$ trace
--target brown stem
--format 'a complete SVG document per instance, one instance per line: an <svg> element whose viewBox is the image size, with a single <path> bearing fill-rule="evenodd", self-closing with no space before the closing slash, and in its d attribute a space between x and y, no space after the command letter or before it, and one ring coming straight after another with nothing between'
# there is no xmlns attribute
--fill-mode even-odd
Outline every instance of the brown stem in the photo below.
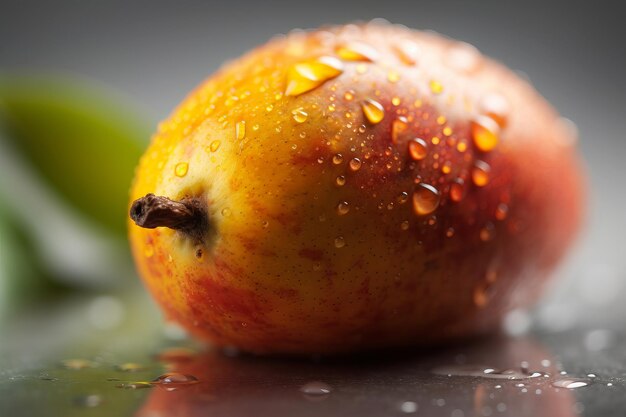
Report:
<svg viewBox="0 0 626 417"><path fill-rule="evenodd" d="M208 228L208 220L206 208L204 204L200 199L194 198L186 198L180 201L175 201L163 196L156 196L153 194L149 194L134 201L130 210L130 217L138 226L151 229L159 227L167 227L182 232L198 242L203 242Z"/></svg>

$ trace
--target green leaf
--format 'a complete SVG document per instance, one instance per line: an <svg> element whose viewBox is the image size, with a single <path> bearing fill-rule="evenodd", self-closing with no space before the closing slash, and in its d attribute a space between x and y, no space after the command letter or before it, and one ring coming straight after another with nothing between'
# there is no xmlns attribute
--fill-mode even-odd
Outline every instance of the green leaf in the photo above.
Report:
<svg viewBox="0 0 626 417"><path fill-rule="evenodd" d="M13 145L32 165L46 182L76 208L102 226L114 233L125 234L128 198L128 191L135 167L150 133L147 125L131 107L100 87L81 81L58 77L0 75L0 127Z"/></svg>

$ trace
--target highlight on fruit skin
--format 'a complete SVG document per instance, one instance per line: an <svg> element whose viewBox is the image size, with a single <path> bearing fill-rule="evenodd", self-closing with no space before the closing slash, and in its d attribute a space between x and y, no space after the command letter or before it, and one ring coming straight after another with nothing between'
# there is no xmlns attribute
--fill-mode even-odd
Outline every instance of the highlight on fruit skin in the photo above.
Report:
<svg viewBox="0 0 626 417"><path fill-rule="evenodd" d="M200 339L257 353L334 353L412 345L438 344L494 331L507 311L532 304L579 229L583 213L584 179L573 130L526 81L465 43L397 26L371 23L330 27L278 37L227 65L195 89L159 128L139 165L131 192L132 214L142 227L129 223L131 247L141 277L169 319L178 322Z"/></svg>

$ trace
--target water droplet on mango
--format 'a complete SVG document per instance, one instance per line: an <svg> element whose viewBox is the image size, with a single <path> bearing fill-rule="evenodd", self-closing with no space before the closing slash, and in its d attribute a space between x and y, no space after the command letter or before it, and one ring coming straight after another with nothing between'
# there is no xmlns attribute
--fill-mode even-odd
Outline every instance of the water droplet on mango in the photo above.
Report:
<svg viewBox="0 0 626 417"><path fill-rule="evenodd" d="M482 161L476 161L476 162L472 170L472 180L475 185L479 187L484 187L489 183L490 179L490 174L491 168L486 162Z"/></svg>
<svg viewBox="0 0 626 417"><path fill-rule="evenodd" d="M378 102L372 99L367 99L363 101L362 106L363 112L368 121L372 124L376 124L382 121L385 114L383 106Z"/></svg>
<svg viewBox="0 0 626 417"><path fill-rule="evenodd" d="M342 248L344 247L346 243L344 238L340 236L340 237L335 238L334 242L334 246L337 248Z"/></svg>
<svg viewBox="0 0 626 417"><path fill-rule="evenodd" d="M209 147L210 151L212 152L216 152L219 148L221 145L221 141L219 140L216 140L212 141Z"/></svg>
<svg viewBox="0 0 626 417"><path fill-rule="evenodd" d="M308 114L302 109L304 108L297 108L292 111L293 119L298 123L302 123L306 121L308 116Z"/></svg>
<svg viewBox="0 0 626 417"><path fill-rule="evenodd" d="M398 143L400 140L403 134L407 131L408 127L408 120L403 116L398 116L392 123L391 135L393 143Z"/></svg>
<svg viewBox="0 0 626 417"><path fill-rule="evenodd" d="M246 122L242 120L242 121L237 122L235 127L236 133L236 137L239 141L240 140L244 139L246 135Z"/></svg>
<svg viewBox="0 0 626 417"><path fill-rule="evenodd" d="M358 158L354 158L349 162L349 166L352 171L357 171L361 168L362 164L361 160Z"/></svg>
<svg viewBox="0 0 626 417"><path fill-rule="evenodd" d="M480 151L487 152L491 151L497 146L499 139L499 126L494 120L489 117L483 116L479 116L470 122L471 130L471 134L474 144Z"/></svg>
<svg viewBox="0 0 626 417"><path fill-rule="evenodd" d="M350 209L349 204L350 203L343 201L345 202L340 202L337 206L336 210L339 215L344 215L348 213Z"/></svg>
<svg viewBox="0 0 626 417"><path fill-rule="evenodd" d="M410 140L408 144L409 154L413 160L423 160L427 156L428 152L428 145L423 139L419 138L415 138Z"/></svg>
<svg viewBox="0 0 626 417"><path fill-rule="evenodd" d="M179 162L175 167L175 175L179 177L183 177L187 175L189 164L186 162Z"/></svg>
<svg viewBox="0 0 626 417"><path fill-rule="evenodd" d="M452 183L450 187L450 193L449 191L451 201L457 203L463 200L465 193L465 184L463 179L457 177Z"/></svg>
<svg viewBox="0 0 626 417"><path fill-rule="evenodd" d="M503 203L500 203L497 207L495 213L495 215L496 219L501 221L506 219L508 212L509 209L507 205Z"/></svg>
<svg viewBox="0 0 626 417"><path fill-rule="evenodd" d="M413 195L413 207L416 214L420 216L431 214L438 208L440 201L440 193L436 188L428 184L421 183L417 185Z"/></svg>
<svg viewBox="0 0 626 417"><path fill-rule="evenodd" d="M323 84L323 83L340 75L343 71L343 64L339 59L328 56L323 56L316 59L296 64L288 70L287 81L287 86L285 92L285 96L296 96L312 90Z"/></svg>
<svg viewBox="0 0 626 417"><path fill-rule="evenodd" d="M394 50L396 54L400 61L406 65L411 66L415 65L417 63L419 56L421 52L419 45L413 41L408 39L402 39L394 46Z"/></svg>
<svg viewBox="0 0 626 417"><path fill-rule="evenodd" d="M438 81L434 80L432 80L429 82L429 86L433 94L440 94L443 92L444 88L442 84Z"/></svg>
<svg viewBox="0 0 626 417"><path fill-rule="evenodd" d="M339 57L344 60L349 61L365 61L370 62L375 61L378 57L378 52L371 46L367 44L360 42L354 42L340 45L336 48L336 52Z"/></svg>
<svg viewBox="0 0 626 417"><path fill-rule="evenodd" d="M504 128L508 122L508 117L510 113L510 105L506 98L502 95L493 93L486 96L482 99L479 106L482 113L494 120L498 124L500 128Z"/></svg>

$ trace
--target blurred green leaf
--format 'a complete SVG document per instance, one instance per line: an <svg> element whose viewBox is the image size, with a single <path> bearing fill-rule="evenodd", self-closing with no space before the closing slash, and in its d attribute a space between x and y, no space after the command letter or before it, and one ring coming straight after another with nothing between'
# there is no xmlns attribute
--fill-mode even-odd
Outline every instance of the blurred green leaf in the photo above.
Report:
<svg viewBox="0 0 626 417"><path fill-rule="evenodd" d="M129 187L135 167L150 133L148 126L132 108L101 87L68 78L7 75L0 75L0 127L16 149L28 160L47 182L78 209L113 233L124 234Z"/></svg>
<svg viewBox="0 0 626 417"><path fill-rule="evenodd" d="M39 266L39 260L34 254L32 246L25 235L11 219L6 211L0 205L0 322L12 312L23 305L41 295L53 287Z"/></svg>

